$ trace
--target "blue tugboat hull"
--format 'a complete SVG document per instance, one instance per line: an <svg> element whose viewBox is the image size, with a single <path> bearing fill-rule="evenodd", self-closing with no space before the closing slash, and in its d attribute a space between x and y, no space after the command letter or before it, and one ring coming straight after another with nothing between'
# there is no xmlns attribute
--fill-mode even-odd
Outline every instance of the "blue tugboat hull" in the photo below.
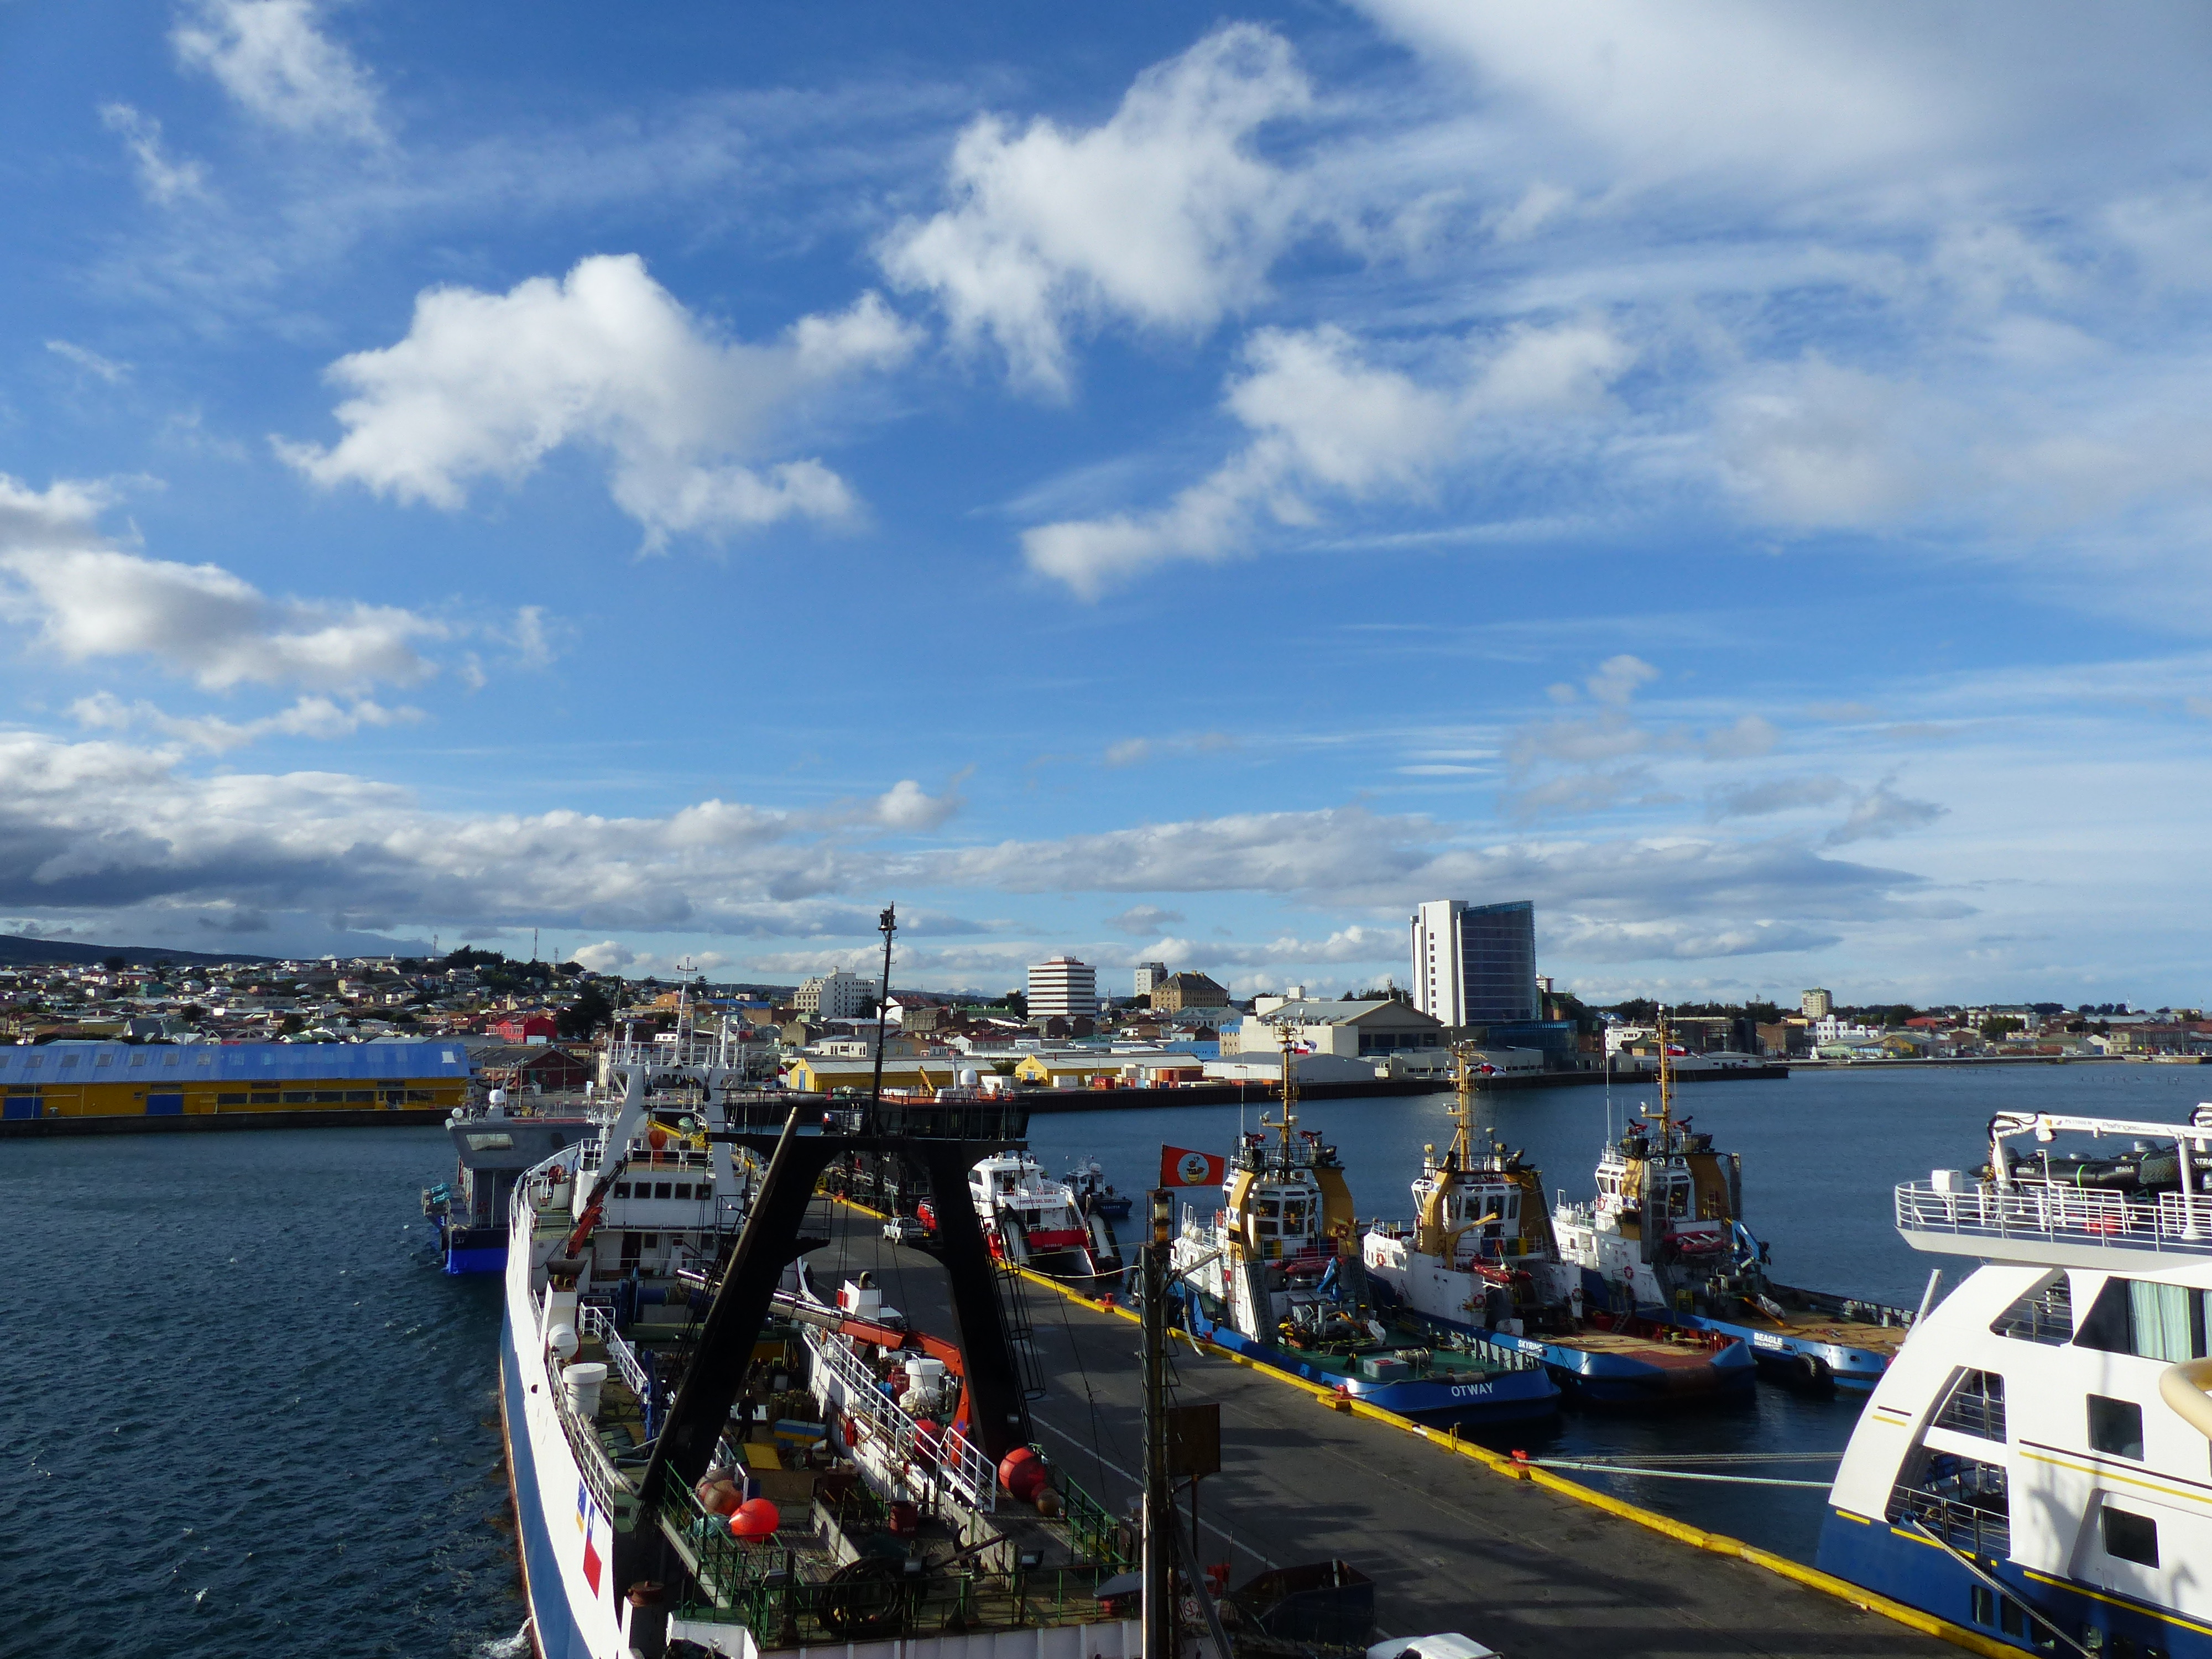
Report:
<svg viewBox="0 0 2212 1659"><path fill-rule="evenodd" d="M507 1238L504 1229L452 1227L441 1224L445 1272L450 1275L504 1272L507 1261Z"/></svg>

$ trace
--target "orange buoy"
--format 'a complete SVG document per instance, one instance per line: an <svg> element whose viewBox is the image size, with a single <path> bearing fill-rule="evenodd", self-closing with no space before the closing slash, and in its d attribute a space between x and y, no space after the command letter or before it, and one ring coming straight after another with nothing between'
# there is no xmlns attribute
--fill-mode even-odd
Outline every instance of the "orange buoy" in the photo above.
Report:
<svg viewBox="0 0 2212 1659"><path fill-rule="evenodd" d="M663 1129L657 1126L649 1130L647 1138L647 1145L652 1151L657 1152L665 1148L668 1141L668 1136Z"/></svg>
<svg viewBox="0 0 2212 1659"><path fill-rule="evenodd" d="M773 1534L780 1526L780 1511L773 1502L764 1498L756 1498L744 1501L730 1518L729 1525L732 1535L743 1539L763 1538Z"/></svg>

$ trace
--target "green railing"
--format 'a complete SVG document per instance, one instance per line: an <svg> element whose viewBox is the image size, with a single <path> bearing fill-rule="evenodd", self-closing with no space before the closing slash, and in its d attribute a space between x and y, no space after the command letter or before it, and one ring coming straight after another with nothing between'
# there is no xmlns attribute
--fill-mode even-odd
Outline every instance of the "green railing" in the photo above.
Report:
<svg viewBox="0 0 2212 1659"><path fill-rule="evenodd" d="M1064 1517L1079 1554L1094 1562L1123 1570L1134 1566L1134 1559L1126 1548L1124 1530L1117 1520L1063 1471L1058 1481L1064 1504Z"/></svg>

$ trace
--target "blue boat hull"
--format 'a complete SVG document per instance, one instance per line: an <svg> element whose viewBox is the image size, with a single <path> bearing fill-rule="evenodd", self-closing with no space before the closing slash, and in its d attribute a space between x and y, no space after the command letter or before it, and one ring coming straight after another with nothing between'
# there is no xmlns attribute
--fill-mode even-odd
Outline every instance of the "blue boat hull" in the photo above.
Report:
<svg viewBox="0 0 2212 1659"><path fill-rule="evenodd" d="M503 1272L507 1264L507 1237L504 1229L449 1227L441 1222L440 1228L445 1273L451 1275Z"/></svg>
<svg viewBox="0 0 2212 1659"><path fill-rule="evenodd" d="M1246 1337L1231 1327L1218 1324L1188 1302L1183 1311L1187 1327L1194 1335L1275 1370L1330 1389L1340 1389L1360 1401L1431 1426L1474 1425L1524 1422L1548 1418L1557 1410L1561 1390L1541 1368L1497 1373L1479 1379L1456 1382L1431 1378L1377 1382L1346 1376L1300 1359L1297 1355Z"/></svg>
<svg viewBox="0 0 2212 1659"><path fill-rule="evenodd" d="M1886 1370L1889 1356L1876 1351L1783 1333L1698 1315L1666 1313L1655 1310L1647 1316L1689 1328L1728 1335L1744 1342L1761 1373L1776 1380L1802 1385L1832 1383L1837 1389L1860 1393L1870 1393Z"/></svg>
<svg viewBox="0 0 2212 1659"><path fill-rule="evenodd" d="M1710 1366L1693 1370L1657 1366L1620 1354L1593 1352L1556 1342L1476 1328L1432 1315L1414 1316L1426 1324L1473 1335L1540 1361L1569 1395L1583 1403L1610 1406L1644 1406L1715 1396L1750 1388L1758 1370L1747 1346L1739 1341L1712 1353Z"/></svg>
<svg viewBox="0 0 2212 1659"><path fill-rule="evenodd" d="M2136 1653L2162 1651L2175 1659L2212 1659L2212 1625L2166 1612L2116 1591L2028 1572L2008 1560L1982 1559L1981 1569L2004 1589L2001 1600L1949 1552L1900 1528L1831 1508L1823 1527L1815 1562L1820 1570L2028 1651L2051 1652L2047 1632L2024 1615L2023 1608L2044 1617L2073 1644L2087 1647L2091 1631L2101 1632L2100 1650L2113 1653L2119 1638L2128 1638Z"/></svg>

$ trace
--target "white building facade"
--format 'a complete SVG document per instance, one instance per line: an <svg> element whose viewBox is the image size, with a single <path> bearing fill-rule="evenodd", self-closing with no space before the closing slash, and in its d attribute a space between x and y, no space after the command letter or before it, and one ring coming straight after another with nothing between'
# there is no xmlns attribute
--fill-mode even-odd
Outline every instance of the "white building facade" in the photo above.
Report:
<svg viewBox="0 0 2212 1659"><path fill-rule="evenodd" d="M833 1019L860 1018L875 994L875 981L860 978L841 967L828 975L810 978L800 986L794 998L794 1006L803 1018Z"/></svg>
<svg viewBox="0 0 2212 1659"><path fill-rule="evenodd" d="M1027 968L1026 1008L1030 1018L1096 1016L1099 1009L1095 968L1075 958L1061 956Z"/></svg>
<svg viewBox="0 0 2212 1659"><path fill-rule="evenodd" d="M1828 1018L1833 1012L1833 1000L1832 993L1827 988L1808 988L1801 993L1801 1012L1807 1019L1821 1020Z"/></svg>
<svg viewBox="0 0 2212 1659"><path fill-rule="evenodd" d="M1133 994L1138 1000L1145 1000L1169 977L1169 971L1164 963L1148 962L1137 964L1134 970Z"/></svg>

